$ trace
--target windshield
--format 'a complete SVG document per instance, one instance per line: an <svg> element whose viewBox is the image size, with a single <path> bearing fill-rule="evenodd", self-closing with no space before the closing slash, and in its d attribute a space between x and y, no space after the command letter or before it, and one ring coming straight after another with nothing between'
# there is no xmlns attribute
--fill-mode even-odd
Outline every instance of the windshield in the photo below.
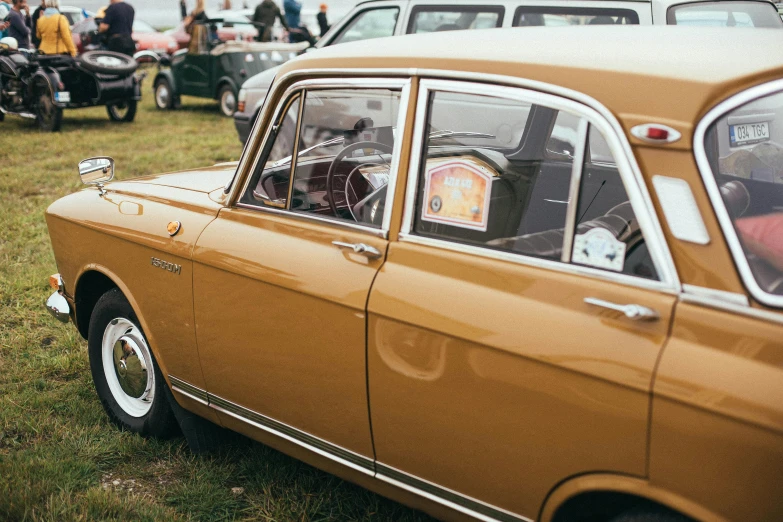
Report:
<svg viewBox="0 0 783 522"><path fill-rule="evenodd" d="M153 33L158 32L154 28L147 23L140 20L134 20L132 29L134 33Z"/></svg>
<svg viewBox="0 0 783 522"><path fill-rule="evenodd" d="M702 2L676 5L669 8L667 15L667 24L672 25L730 27L783 28L783 22L773 5L766 2L745 1Z"/></svg>
<svg viewBox="0 0 783 522"><path fill-rule="evenodd" d="M704 146L710 165L742 250L733 254L744 256L756 282L763 292L777 296L783 296L783 93L776 93L756 100L734 109L712 124L706 134Z"/></svg>

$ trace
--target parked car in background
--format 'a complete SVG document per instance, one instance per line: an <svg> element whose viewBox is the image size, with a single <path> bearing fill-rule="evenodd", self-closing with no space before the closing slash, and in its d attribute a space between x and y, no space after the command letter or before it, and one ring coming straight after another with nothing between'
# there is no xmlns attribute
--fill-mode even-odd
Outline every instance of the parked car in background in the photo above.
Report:
<svg viewBox="0 0 783 522"><path fill-rule="evenodd" d="M236 97L239 89L247 78L270 67L274 67L296 56L306 48L308 44L268 43L230 40L226 41L216 38L210 27L216 24L215 20L194 23L192 27L192 37L188 49L177 50L170 58L166 57L161 62L154 81L155 104L160 109L172 109L178 106L181 95L186 95L210 98L218 100L221 113L229 118L236 109Z"/></svg>
<svg viewBox="0 0 783 522"><path fill-rule="evenodd" d="M94 13L85 9L79 7L71 6L60 6L59 11L66 17L68 21L70 26L78 23L87 18L94 16ZM30 7L32 8L32 4Z"/></svg>
<svg viewBox="0 0 783 522"><path fill-rule="evenodd" d="M427 32L498 27L616 24L621 25L720 25L783 28L772 2L761 0L715 1L711 0L573 0L566 1L508 0L371 0L359 4L347 15L338 22L316 43L315 49L346 42L406 34L418 34ZM240 141L245 141L277 71L269 69L247 81L239 94L238 107L234 119Z"/></svg>
<svg viewBox="0 0 783 522"><path fill-rule="evenodd" d="M232 11L221 11L220 14L216 13L208 13L209 19L213 21L216 33L219 39L223 41L237 40L246 41L253 41L256 37L258 32L248 17ZM173 37L177 41L178 48L183 49L187 48L191 39L190 34L186 31L183 22L176 27L163 33Z"/></svg>
<svg viewBox="0 0 783 522"><path fill-rule="evenodd" d="M174 52L178 48L176 40L171 36L158 31L142 20L134 20L132 37L135 43L137 51L151 51L161 55ZM72 38L79 53L99 47L102 36L97 34L97 25L93 16L75 24L71 27Z"/></svg>
<svg viewBox="0 0 783 522"><path fill-rule="evenodd" d="M783 49L776 31L616 26L428 34L347 44L309 53L283 65L238 163L115 182L110 158L94 158L79 169L87 183L100 185L63 197L45 213L58 269L47 309L85 336L97 394L110 419L123 430L163 437L179 423L195 448L219 443L211 422L235 430L358 484L447 520L651 522L783 520L783 232Z"/></svg>

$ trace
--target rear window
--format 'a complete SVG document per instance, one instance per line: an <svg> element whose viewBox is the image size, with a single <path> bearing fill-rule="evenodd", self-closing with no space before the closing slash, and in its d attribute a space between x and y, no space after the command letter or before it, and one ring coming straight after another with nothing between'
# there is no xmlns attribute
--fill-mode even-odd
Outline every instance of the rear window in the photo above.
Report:
<svg viewBox="0 0 783 522"><path fill-rule="evenodd" d="M730 2L722 1L720 2L702 2L676 5L669 8L667 15L667 24L674 25L730 27L783 28L783 22L774 6L770 3L762 2L746 1Z"/></svg>
<svg viewBox="0 0 783 522"><path fill-rule="evenodd" d="M729 112L710 126L705 136L705 149L711 168L734 230L725 232L730 236L736 233L742 252L735 251L733 255L744 257L755 282L764 293L776 296L783 296L783 93L775 93L745 104Z"/></svg>
<svg viewBox="0 0 783 522"><path fill-rule="evenodd" d="M537 6L521 6L516 9L512 26L518 27L531 26L558 26L581 25L620 25L639 24L639 16L634 10L618 8L592 8Z"/></svg>
<svg viewBox="0 0 783 522"><path fill-rule="evenodd" d="M477 29L483 29L501 27L505 9L501 6L449 6L440 5L436 6L416 6L412 10L406 33L413 34L456 30Z"/></svg>

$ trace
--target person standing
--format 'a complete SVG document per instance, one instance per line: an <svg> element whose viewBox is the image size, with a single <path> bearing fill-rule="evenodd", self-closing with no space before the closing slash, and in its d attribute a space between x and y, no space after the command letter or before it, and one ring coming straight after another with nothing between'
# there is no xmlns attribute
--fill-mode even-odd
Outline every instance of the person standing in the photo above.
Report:
<svg viewBox="0 0 783 522"><path fill-rule="evenodd" d="M184 20L187 16L187 8L185 0L180 0L180 7L181 19Z"/></svg>
<svg viewBox="0 0 783 522"><path fill-rule="evenodd" d="M10 22L6 21L6 19L12 8L12 6L6 2L2 0L0 0L0 38L8 36L8 27L10 26Z"/></svg>
<svg viewBox="0 0 783 522"><path fill-rule="evenodd" d="M37 23L46 8L44 0L42 0L40 5L36 8L32 15L31 20L31 37L33 45L38 48L40 44L40 41L37 36Z"/></svg>
<svg viewBox="0 0 783 522"><path fill-rule="evenodd" d="M327 16L327 12L328 6L324 3L320 4L319 12L317 15L317 21L319 26L320 32L320 36L323 37L330 27L328 23Z"/></svg>
<svg viewBox="0 0 783 522"><path fill-rule="evenodd" d="M300 26L300 14L302 6L302 3L296 0L284 0L283 4L285 15L289 29L298 29Z"/></svg>
<svg viewBox="0 0 783 522"><path fill-rule="evenodd" d="M289 28L286 20L277 4L272 0L263 0L256 8L251 21L265 25L263 31L260 35L260 41L265 42L271 42L272 30L277 17L287 32Z"/></svg>
<svg viewBox="0 0 783 522"><path fill-rule="evenodd" d="M27 0L13 0L13 7L8 16L9 25L8 32L8 36L15 38L18 43L18 48L23 49L29 49L30 45L30 18L27 9Z"/></svg>
<svg viewBox="0 0 783 522"><path fill-rule="evenodd" d="M40 41L38 52L45 54L69 54L76 57L77 51L73 42L69 24L67 18L59 12L59 0L45 0L46 9L38 20L36 27L37 36Z"/></svg>
<svg viewBox="0 0 783 522"><path fill-rule="evenodd" d="M112 0L106 11L104 17L99 27L99 32L107 34L107 48L111 51L117 52L131 56L136 52L135 43L132 38L132 30L135 12L132 6L122 0Z"/></svg>

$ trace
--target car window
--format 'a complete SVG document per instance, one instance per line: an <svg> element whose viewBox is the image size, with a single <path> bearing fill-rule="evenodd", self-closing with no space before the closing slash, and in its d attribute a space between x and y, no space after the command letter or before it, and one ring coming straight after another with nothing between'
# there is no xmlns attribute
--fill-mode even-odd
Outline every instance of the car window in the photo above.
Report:
<svg viewBox="0 0 783 522"><path fill-rule="evenodd" d="M667 24L674 25L733 27L752 27L783 28L783 23L774 6L766 2L728 1L702 2L676 5L669 8L667 15Z"/></svg>
<svg viewBox="0 0 783 522"><path fill-rule="evenodd" d="M631 9L613 8L592 8L570 7L536 6L522 6L517 8L514 15L513 26L557 26L580 25L616 25L639 24L639 18L637 12Z"/></svg>
<svg viewBox="0 0 783 522"><path fill-rule="evenodd" d="M266 142L265 147L247 190L239 202L256 206L270 206L278 208L284 208L287 202L291 175L291 158L294 153L294 145L296 140L297 122L299 117L301 96L297 94L285 103L284 110L279 111L282 115L277 118L274 130Z"/></svg>
<svg viewBox="0 0 783 522"><path fill-rule="evenodd" d="M436 91L430 94L424 148L420 165L412 231L417 235L534 257L558 261L562 259L574 164L579 147L577 130L581 116L552 108L499 97ZM584 155L576 212L572 263L653 279L657 277L618 170L603 136L596 130L588 132L590 148L600 152L601 162Z"/></svg>
<svg viewBox="0 0 783 522"><path fill-rule="evenodd" d="M334 218L380 228L386 197L386 186L390 177L390 167L400 100L400 91L385 89L332 89L332 90L307 90L301 125L290 207L292 211L309 213L328 218Z"/></svg>
<svg viewBox="0 0 783 522"><path fill-rule="evenodd" d="M406 33L413 34L457 30L493 28L501 27L505 8L501 6L427 6L421 5L412 9Z"/></svg>
<svg viewBox="0 0 783 522"><path fill-rule="evenodd" d="M757 284L764 292L775 295L783 295L783 93L776 93L748 103L733 110L712 124L705 136L705 147L711 168L745 257Z"/></svg>
<svg viewBox="0 0 783 522"><path fill-rule="evenodd" d="M393 36L399 13L399 7L388 7L366 10L358 13L330 44L335 44L353 41L365 40L389 36Z"/></svg>

